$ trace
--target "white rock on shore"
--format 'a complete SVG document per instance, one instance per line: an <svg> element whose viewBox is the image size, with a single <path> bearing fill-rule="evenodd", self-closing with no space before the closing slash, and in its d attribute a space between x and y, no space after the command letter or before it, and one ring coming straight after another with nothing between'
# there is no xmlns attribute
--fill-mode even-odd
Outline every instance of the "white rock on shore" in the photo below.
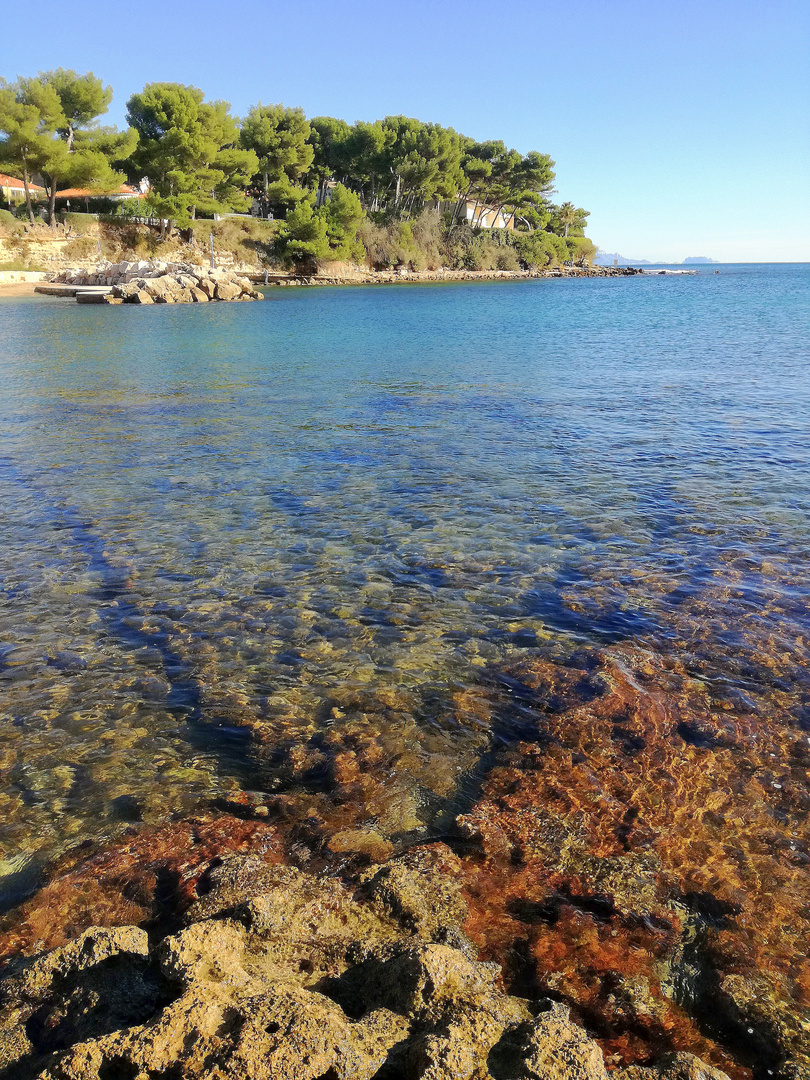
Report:
<svg viewBox="0 0 810 1080"><path fill-rule="evenodd" d="M103 299L108 303L196 303L212 301L255 300L263 299L263 294L253 287L249 279L234 272L217 269L210 270L188 264L153 261L102 263L94 270L65 270L54 279L55 283L89 286L112 287L111 293Z"/></svg>

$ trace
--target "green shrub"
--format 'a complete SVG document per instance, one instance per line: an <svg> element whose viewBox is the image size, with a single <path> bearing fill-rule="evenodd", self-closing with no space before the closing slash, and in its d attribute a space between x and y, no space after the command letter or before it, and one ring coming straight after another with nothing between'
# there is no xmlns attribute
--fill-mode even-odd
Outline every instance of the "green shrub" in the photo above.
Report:
<svg viewBox="0 0 810 1080"><path fill-rule="evenodd" d="M14 216L21 221L29 221L27 206L24 201L16 205L13 210ZM36 220L40 220L41 211L45 209L45 204L32 201L32 209Z"/></svg>
<svg viewBox="0 0 810 1080"><path fill-rule="evenodd" d="M521 264L517 254L514 248L509 245L495 255L495 266L498 270L511 271L517 271L521 269Z"/></svg>
<svg viewBox="0 0 810 1080"><path fill-rule="evenodd" d="M339 182L333 189L331 196L320 211L326 222L326 234L330 248L328 256L331 259L356 261L363 260L366 253L362 241L358 236L358 230L362 223L364 215L359 197Z"/></svg>
<svg viewBox="0 0 810 1080"><path fill-rule="evenodd" d="M106 205L99 211L101 219L109 223L132 222L146 216L146 210L143 204L143 200L134 197L120 200L105 200Z"/></svg>
<svg viewBox="0 0 810 1080"><path fill-rule="evenodd" d="M80 260L87 259L98 254L98 245L96 240L89 236L80 236L69 241L65 246L63 250L64 258Z"/></svg>
<svg viewBox="0 0 810 1080"><path fill-rule="evenodd" d="M21 235L23 230L23 225L10 210L0 209L0 235L9 236Z"/></svg>
<svg viewBox="0 0 810 1080"><path fill-rule="evenodd" d="M518 232L514 234L515 249L523 265L529 269L541 269L550 264L556 264L561 261L565 261L568 255L567 248L561 238L546 232L538 231L529 233Z"/></svg>
<svg viewBox="0 0 810 1080"><path fill-rule="evenodd" d="M569 236L566 241L569 256L576 264L583 265L591 265L598 249L596 245L588 238L584 236Z"/></svg>
<svg viewBox="0 0 810 1080"><path fill-rule="evenodd" d="M63 224L73 229L77 236L85 236L92 232L98 224L98 215L75 212L63 212L58 215L58 220Z"/></svg>

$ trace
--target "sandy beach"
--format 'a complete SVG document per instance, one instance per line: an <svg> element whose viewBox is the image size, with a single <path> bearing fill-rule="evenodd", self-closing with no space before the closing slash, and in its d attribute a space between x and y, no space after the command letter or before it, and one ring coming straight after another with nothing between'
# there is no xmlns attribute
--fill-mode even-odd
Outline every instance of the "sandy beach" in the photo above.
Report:
<svg viewBox="0 0 810 1080"><path fill-rule="evenodd" d="M34 295L35 286L39 283L32 281L30 282L0 282L0 298L25 296Z"/></svg>

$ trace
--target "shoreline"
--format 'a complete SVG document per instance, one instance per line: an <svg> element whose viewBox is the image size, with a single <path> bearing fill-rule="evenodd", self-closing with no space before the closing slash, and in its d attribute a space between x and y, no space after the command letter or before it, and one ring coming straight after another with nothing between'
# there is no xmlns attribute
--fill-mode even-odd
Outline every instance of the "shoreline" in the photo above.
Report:
<svg viewBox="0 0 810 1080"><path fill-rule="evenodd" d="M419 839L390 833L381 823L392 794L390 766L401 745L366 725L333 735L318 751L308 741L288 747L289 767L302 785L301 794L237 791L160 822L125 825L114 838L83 841L52 861L28 895L0 917L0 1060L5 1032L26 1067L58 1061L56 1073L26 1073L47 1080L103 1080L109 1064L123 1058L144 1070L179 1069L185 1080L205 1080L204 1060L174 1049L206 1042L205 1011L228 1004L248 1033L252 1005L284 1001L296 1019L259 1052L289 1061L289 1077L372 1076L386 1060L394 1075L445 1079L447 1040L479 1070L457 1075L480 1078L495 1047L517 1066L494 1074L501 1080L572 1075L522 1067L536 1056L550 1071L566 1059L558 1038L579 1054L577 1080L605 1080L616 1067L631 1070L621 1080L752 1080L751 1054L779 1080L803 1080L802 1020L794 1005L771 998L769 978L778 973L756 942L735 943L734 925L703 925L706 937L693 957L688 944L700 918L693 899L723 913L734 898L741 905L742 929L755 919L765 938L786 914L766 896L747 897L738 881L725 886L716 874L728 842L696 813L714 790L703 748L670 733L672 715L684 716L708 738L734 724L730 715L704 713L693 688L666 656L619 644L578 653L563 665L537 653L500 669L536 701L558 703L541 721L545 743L519 742L487 776L477 797L446 827L429 827ZM130 966L154 980L136 1015L116 1016L102 1039L94 1004L72 1007L70 995L85 986L103 998L113 989L109 969ZM381 1027L380 1059L368 1073L338 1070L343 1046L365 1053L358 1030L383 1008L399 1019ZM460 986L430 1015L394 989L405 971L418 982ZM714 973L687 1010L669 993L699 959ZM308 1073L300 1056L326 1024L322 1071ZM658 798L675 777L689 827L671 821L667 802ZM46 1026L28 1026L34 1008L59 1020L62 1045L49 1047ZM250 1048L238 1040L223 1050L235 1079ZM675 870L695 842L707 853L707 865ZM320 768L333 778L328 791L306 790L307 778ZM730 1029L713 1034L704 1022L712 1009L728 1018ZM633 753L605 754L620 730ZM763 806L749 806L754 833L761 835ZM713 950L710 936L723 932L726 958ZM434 1071L420 1072L426 1039ZM174 1050L153 1036L156 1030L169 1031ZM616 812L628 804L641 810L638 819ZM472 1020L488 1015L486 1031ZM373 978L367 997L357 989Z"/></svg>
<svg viewBox="0 0 810 1080"><path fill-rule="evenodd" d="M113 1076L181 1076L186 1080L207 1080L214 1060L218 1078L271 1076L283 1080L370 1080L379 1075L427 1080L533 1080L607 1080L617 1061L594 1037L587 1017L564 1001L508 984L502 964L488 960L471 937L461 858L439 840L393 855L366 851L365 865L351 858L332 874L285 859L279 824L202 813L174 826L185 835L173 853L163 849L166 828L149 829L129 842L129 861L148 865L158 853L169 857L164 869L178 884L174 905L150 920L139 919L131 887L129 919L78 928L53 949L10 964L3 973L0 1039L5 1076L21 1075L42 1080L101 1080ZM631 1068L625 1080L730 1080L728 1075L691 1051L663 1051L650 1065ZM115 890L115 865L102 850L95 859L99 880ZM89 883L80 866L65 874L64 887L81 891ZM220 846L230 836L230 851Z"/></svg>
<svg viewBox="0 0 810 1080"><path fill-rule="evenodd" d="M342 275L325 272L312 275L297 275L268 272L266 276L260 272L247 274L254 283L268 287L333 286L423 283L482 282L574 278L640 276L643 271L628 267L556 267L539 270L455 270L447 269L416 271L370 271L366 273L346 274Z"/></svg>
<svg viewBox="0 0 810 1080"><path fill-rule="evenodd" d="M642 270L629 267L557 267L559 268L529 271L467 270L386 271L337 275L326 272L313 275L294 275L275 272L238 271L260 287L310 287L403 284L493 282L550 279L642 276ZM32 281L0 281L0 299L36 296L38 285L48 282Z"/></svg>
<svg viewBox="0 0 810 1080"><path fill-rule="evenodd" d="M0 282L0 299L7 297L34 296L36 286L41 282L28 281L23 282Z"/></svg>

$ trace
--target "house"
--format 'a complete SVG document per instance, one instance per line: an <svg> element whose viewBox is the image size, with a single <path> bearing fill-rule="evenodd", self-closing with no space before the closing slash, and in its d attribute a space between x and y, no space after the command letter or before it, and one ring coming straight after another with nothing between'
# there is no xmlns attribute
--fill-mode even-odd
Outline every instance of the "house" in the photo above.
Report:
<svg viewBox="0 0 810 1080"><path fill-rule="evenodd" d="M144 198L145 194L139 188L124 184L112 191L97 191L81 188L70 188L57 191L55 197L56 201L63 209L70 209L71 200L78 204L84 201L85 207L90 199L106 199L117 202L135 198Z"/></svg>
<svg viewBox="0 0 810 1080"><path fill-rule="evenodd" d="M501 228L509 230L513 230L515 226L511 208L504 208L500 209L482 204L474 199L462 199L456 220L460 222L466 220L469 224L479 228ZM441 212L448 211L456 212L458 204L457 200L449 200L439 203L438 208Z"/></svg>
<svg viewBox="0 0 810 1080"><path fill-rule="evenodd" d="M9 203L22 203L25 199L25 186L22 180L10 176L6 174L0 173L0 198ZM41 198L45 193L43 188L33 183L29 182L29 190L33 198Z"/></svg>

